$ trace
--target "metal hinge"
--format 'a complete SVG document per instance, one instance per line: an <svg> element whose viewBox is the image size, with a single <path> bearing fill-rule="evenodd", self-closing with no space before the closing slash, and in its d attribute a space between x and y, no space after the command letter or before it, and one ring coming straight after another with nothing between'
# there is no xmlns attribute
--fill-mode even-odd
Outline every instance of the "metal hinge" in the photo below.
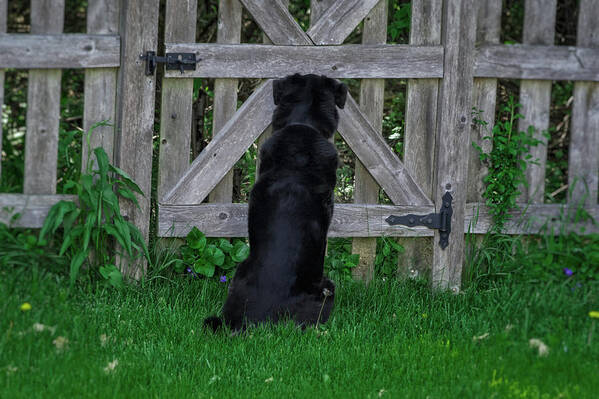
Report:
<svg viewBox="0 0 599 399"><path fill-rule="evenodd" d="M391 215L384 220L390 225L403 225L411 227L420 226L424 226L433 229L438 229L440 233L440 239L439 244L443 250L448 246L448 240L451 229L451 217L453 212L452 207L452 195L447 191L442 198L443 202L439 213L433 213L426 215L420 215L410 214L403 216Z"/></svg>
<svg viewBox="0 0 599 399"><path fill-rule="evenodd" d="M202 59L196 59L196 55L193 53L167 53L165 57L156 56L156 51L148 51L139 58L146 61L145 68L145 74L149 76L153 75L158 63L162 63L166 64L166 70L180 70L181 74L183 74L185 70L196 70L196 64Z"/></svg>

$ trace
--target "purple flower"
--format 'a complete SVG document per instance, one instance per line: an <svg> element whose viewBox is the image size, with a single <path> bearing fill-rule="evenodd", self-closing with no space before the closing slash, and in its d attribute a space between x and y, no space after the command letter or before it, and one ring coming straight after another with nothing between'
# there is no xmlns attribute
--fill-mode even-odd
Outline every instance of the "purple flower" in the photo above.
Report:
<svg viewBox="0 0 599 399"><path fill-rule="evenodd" d="M187 273L192 275L194 277L198 277L197 273L196 273L189 267L187 267L186 270Z"/></svg>
<svg viewBox="0 0 599 399"><path fill-rule="evenodd" d="M227 281L227 277L224 275L220 277L220 282L222 283L226 283Z"/></svg>
<svg viewBox="0 0 599 399"><path fill-rule="evenodd" d="M569 277L573 275L573 271L571 269L567 268L563 268L563 271L565 275Z"/></svg>

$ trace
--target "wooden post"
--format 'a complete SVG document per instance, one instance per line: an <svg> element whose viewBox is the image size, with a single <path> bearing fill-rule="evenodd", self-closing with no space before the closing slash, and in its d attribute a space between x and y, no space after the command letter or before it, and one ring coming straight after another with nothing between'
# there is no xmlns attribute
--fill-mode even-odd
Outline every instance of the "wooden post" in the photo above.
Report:
<svg viewBox="0 0 599 399"><path fill-rule="evenodd" d="M474 45L476 30L476 2L472 0L446 0L443 4L443 13L442 40L445 47L444 78L440 83L436 145L437 149L434 185L434 198L436 211L440 212L442 204L441 198L447 191L453 196L453 215L451 219L451 231L448 248L442 249L439 244L439 231L435 230L433 249L432 281L434 289L450 289L454 292L458 292L460 288L462 265L464 257L464 221L467 190L467 172L471 118L474 54Z"/></svg>
<svg viewBox="0 0 599 399"><path fill-rule="evenodd" d="M572 116L571 133L568 163L568 184L570 188L570 195L569 202L576 205L581 204L591 206L597 204L599 157L599 84L595 82L576 82L574 88L574 102ZM595 48L599 47L599 8L594 0L580 0L577 40L577 47Z"/></svg>
<svg viewBox="0 0 599 399"><path fill-rule="evenodd" d="M549 114L551 98L551 80L522 80L520 87L520 96L519 101L521 105L520 112L525 117L519 120L518 127L519 131L527 131L530 126L534 126L535 132L534 137L541 140L542 144L532 147L530 153L537 164L528 164L526 171L526 178L529 186L522 190L521 202L543 203L545 188L545 176L548 140L544 137L544 133L549 127ZM523 44L554 45L554 40L556 9L556 0L526 0L523 33Z"/></svg>
<svg viewBox="0 0 599 399"><path fill-rule="evenodd" d="M7 28L7 0L0 0L0 34L6 32ZM4 87L5 73L3 69L0 69L0 111L2 108L4 96ZM2 176L1 161L2 163L2 124L0 121L0 180Z"/></svg>
<svg viewBox="0 0 599 399"><path fill-rule="evenodd" d="M235 113L237 109L237 99L238 79L215 79L213 114L213 137L215 137L226 123ZM242 6L239 0L220 0L218 14L217 43L235 44L240 42ZM232 203L233 183L233 168L224 177L211 193L209 197L209 202L228 203Z"/></svg>
<svg viewBox="0 0 599 399"><path fill-rule="evenodd" d="M27 126L25 145L25 161L24 194L55 194L56 190L58 145L58 136L60 113L61 69L31 69L29 73L28 81ZM55 34L62 33L64 22L64 0L41 0L31 2L31 34Z"/></svg>
<svg viewBox="0 0 599 399"><path fill-rule="evenodd" d="M192 115L193 85L193 78L184 78L180 79L163 78L162 85L159 165L158 196L159 201L169 191L188 168L190 164L190 147ZM197 0L192 0L182 3L178 1L168 0L166 6L165 29L165 43L188 42L195 42L197 5Z"/></svg>
<svg viewBox="0 0 599 399"><path fill-rule="evenodd" d="M385 79L362 79L360 90L360 107L375 129L382 135L382 121L384 106L384 93ZM377 44L385 44L387 35L387 0L381 0L370 12L364 21L362 43L366 45ZM376 238L354 237L352 243L352 252L360 255L359 264L352 270L354 278L370 282L374 276L374 263L376 255ZM379 186L359 160L355 161L355 180L354 203L378 204Z"/></svg>
<svg viewBox="0 0 599 399"><path fill-rule="evenodd" d="M91 68L85 70L84 105L84 115L83 122L84 136L82 140L82 171L85 171L89 154L86 138L89 129L96 123L107 120L113 126L103 126L95 128L90 137L90 150L103 146L111 163L114 159L114 141L117 75L117 68ZM87 10L87 34L118 34L118 23L119 17L118 0L89 0Z"/></svg>
<svg viewBox="0 0 599 399"><path fill-rule="evenodd" d="M115 163L134 179L145 195L137 197L140 209L129 201L124 202L121 208L126 217L140 229L143 238L147 242L149 233L152 157L152 146L155 105L155 76L145 76L144 61L139 58L147 51L155 51L157 47L159 0L144 1L122 0L120 12L121 64L119 71L117 93L118 104L117 109L117 139L115 145ZM130 264L119 265L124 274L130 278L139 279L145 271L147 266L145 261L140 261Z"/></svg>
<svg viewBox="0 0 599 399"><path fill-rule="evenodd" d="M428 197L432 197L434 162L435 136L437 120L437 107L439 84L439 79L408 79L406 114L406 126L404 148L404 165ZM413 0L412 9L410 36L410 45L440 45L441 37L442 3L438 2L425 0ZM405 252L399 255L398 271L400 275L413 277L429 275L432 262L432 238L423 237L421 238L400 238L399 243L404 247Z"/></svg>

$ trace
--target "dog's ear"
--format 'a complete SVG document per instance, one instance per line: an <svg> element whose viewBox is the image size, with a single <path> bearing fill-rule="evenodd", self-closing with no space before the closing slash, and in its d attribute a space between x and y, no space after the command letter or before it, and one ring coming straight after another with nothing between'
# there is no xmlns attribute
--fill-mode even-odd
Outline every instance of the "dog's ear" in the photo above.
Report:
<svg viewBox="0 0 599 399"><path fill-rule="evenodd" d="M339 82L335 82L334 90L335 104L341 109L343 109L346 101L348 88L344 83Z"/></svg>
<svg viewBox="0 0 599 399"><path fill-rule="evenodd" d="M285 84L285 79L275 79L273 83L273 96L274 104L278 106L280 102L283 95L283 92Z"/></svg>

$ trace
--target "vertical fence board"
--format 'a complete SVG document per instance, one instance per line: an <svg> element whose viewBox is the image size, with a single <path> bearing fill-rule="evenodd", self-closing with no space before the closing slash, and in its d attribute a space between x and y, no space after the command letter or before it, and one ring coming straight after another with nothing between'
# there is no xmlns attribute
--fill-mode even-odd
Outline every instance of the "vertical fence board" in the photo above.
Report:
<svg viewBox="0 0 599 399"><path fill-rule="evenodd" d="M145 51L156 50L157 44L159 0L150 0L142 2L130 0L121 0L119 32L121 36L121 65L119 69L117 92L117 139L115 143L115 162L138 183L145 196L137 196L140 208L128 201L123 202L121 208L126 217L139 228L143 238L147 242L149 234L152 157L152 143L154 131L155 93L155 76L145 76L144 71L144 61L139 58ZM144 273L147 266L145 260L132 263L119 265L126 276L137 279Z"/></svg>
<svg viewBox="0 0 599 399"><path fill-rule="evenodd" d="M104 148L111 163L114 157L114 133L116 98L117 68L85 69L84 104L83 129L86 135L93 124L107 120L111 126L100 126L94 129L89 138L90 150L100 146ZM118 34L118 0L90 0L87 9L87 34ZM82 151L82 170L85 170L89 154L85 135L83 136Z"/></svg>
<svg viewBox="0 0 599 399"><path fill-rule="evenodd" d="M237 99L238 79L215 79L213 115L213 137L217 134L226 123L235 113L237 109ZM219 2L217 40L218 43L234 44L240 42L242 6L239 0L222 0ZM209 202L228 203L232 202L233 184L233 168L225 175L221 181L209 195Z"/></svg>
<svg viewBox="0 0 599 399"><path fill-rule="evenodd" d="M158 196L159 200L170 190L190 165L190 151L193 91L193 79L172 79L164 78L162 82L159 165ZM166 6L165 29L165 43L182 42L195 42L197 6L197 0L190 0L183 4L177 1L168 0Z"/></svg>
<svg viewBox="0 0 599 399"><path fill-rule="evenodd" d="M451 219L452 229L449 239L449 245L444 250L438 245L439 231L435 230L433 250L432 283L435 289L450 289L456 293L460 288L462 265L464 257L464 222L467 187L468 145L470 135L473 77L474 48L476 20L476 5L474 0L446 0L443 6L443 43L445 47L444 78L440 83L437 131L437 148L434 198L436 211L440 212L442 204L441 198L448 190L453 197L453 214Z"/></svg>
<svg viewBox="0 0 599 399"><path fill-rule="evenodd" d="M54 69L46 70L34 70L29 70L27 113L26 118L27 128L25 144L25 161L24 194L52 194L56 193L58 136L60 113L61 70ZM47 33L54 34L62 32L64 23L64 0L42 0L31 2L31 34L42 34Z"/></svg>
<svg viewBox="0 0 599 399"><path fill-rule="evenodd" d="M384 95L385 79L362 79L360 90L360 108L378 132L382 132L382 122L384 103ZM370 12L364 21L362 44L386 44L387 28L387 0L381 0ZM360 255L359 263L352 271L355 278L369 282L374 277L374 263L376 255L376 238L355 237L352 242L352 252ZM379 186L364 166L356 158L355 167L355 180L354 203L378 204Z"/></svg>
<svg viewBox="0 0 599 399"><path fill-rule="evenodd" d="M521 106L520 112L525 117L519 120L518 129L525 132L532 125L535 130L535 137L543 142L532 148L530 153L535 161L539 163L535 165L528 165L526 171L526 177L529 186L523 190L520 202L543 203L544 195L546 161L547 155L547 139L543 136L549 125L549 114L551 98L551 81L525 80L521 82L519 102ZM556 10L556 0L526 0L523 34L523 44L552 45L554 41Z"/></svg>
<svg viewBox="0 0 599 399"><path fill-rule="evenodd" d="M404 165L427 196L432 197L433 173L434 169L435 137L437 118L437 107L439 83L439 79L409 79L407 92L404 146ZM442 6L441 2L433 2L426 0L413 0L412 5L412 10L410 34L410 45L439 45L441 41L441 26ZM413 277L424 275L429 272L432 261L432 238L424 237L420 238L400 238L399 241L406 251L399 255L398 270L401 275Z"/></svg>
<svg viewBox="0 0 599 399"><path fill-rule="evenodd" d="M0 34L6 32L7 28L7 0L0 0ZM4 70L0 69L0 116L2 108L4 97L4 86L5 74ZM0 120L0 180L2 176L1 161L2 163L2 139L3 135L2 130L2 124Z"/></svg>
<svg viewBox="0 0 599 399"><path fill-rule="evenodd" d="M576 204L583 203L588 206L596 204L598 192L599 146L599 84L595 82L576 82L574 88L574 99L572 117L568 172L568 183L571 195L569 202ZM593 0L581 0L580 4L577 37L577 47L599 47L599 9Z"/></svg>

